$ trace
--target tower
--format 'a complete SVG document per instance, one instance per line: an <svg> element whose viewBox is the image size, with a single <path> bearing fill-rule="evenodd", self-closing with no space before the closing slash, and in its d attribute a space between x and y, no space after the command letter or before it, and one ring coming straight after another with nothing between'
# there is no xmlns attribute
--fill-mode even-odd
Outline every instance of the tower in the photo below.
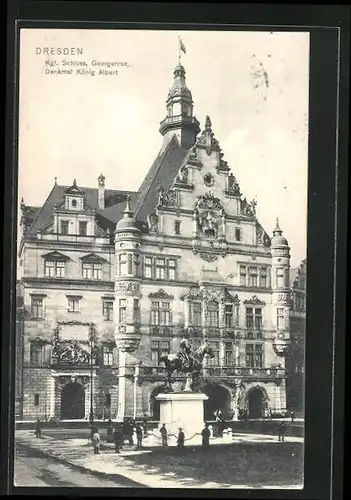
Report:
<svg viewBox="0 0 351 500"><path fill-rule="evenodd" d="M166 104L167 116L160 124L160 132L164 137L165 143L168 143L173 135L177 136L180 146L185 149L190 148L195 142L196 137L200 130L199 122L193 114L193 104L192 95L186 84L185 73L184 67L179 63L175 68L173 85L168 94Z"/></svg>
<svg viewBox="0 0 351 500"><path fill-rule="evenodd" d="M115 283L115 340L119 353L118 417L122 418L132 412L133 398L133 386L129 376L138 364L133 354L138 348L140 341L140 292L141 274L139 270L140 262L139 256L141 232L137 225L130 207L130 197L128 195L123 217L116 226L115 237L116 270Z"/></svg>
<svg viewBox="0 0 351 500"><path fill-rule="evenodd" d="M273 232L273 236L271 240L272 268L272 275L273 313L274 315L273 322L276 326L276 334L273 342L273 346L278 356L282 356L282 365L284 366L285 361L284 357L286 352L290 336L289 328L290 329L289 317L290 307L290 285L289 281L290 267L290 248L286 239L282 234L283 233L279 225L279 220L277 219L276 227Z"/></svg>

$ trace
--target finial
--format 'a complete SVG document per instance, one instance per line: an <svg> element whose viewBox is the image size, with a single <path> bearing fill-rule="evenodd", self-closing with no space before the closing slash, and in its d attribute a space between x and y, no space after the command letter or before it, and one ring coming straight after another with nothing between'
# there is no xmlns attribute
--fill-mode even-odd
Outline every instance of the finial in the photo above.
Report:
<svg viewBox="0 0 351 500"><path fill-rule="evenodd" d="M276 227L273 232L275 234L281 235L282 233L282 231L279 225L279 219L277 216L276 223Z"/></svg>
<svg viewBox="0 0 351 500"><path fill-rule="evenodd" d="M105 182L105 176L101 173L99 177L98 176L98 181L99 185L103 186Z"/></svg>
<svg viewBox="0 0 351 500"><path fill-rule="evenodd" d="M205 122L205 128L206 130L210 130L212 125L211 122L210 118L207 114Z"/></svg>
<svg viewBox="0 0 351 500"><path fill-rule="evenodd" d="M75 177L73 181L73 186L76 187L77 185Z"/></svg>
<svg viewBox="0 0 351 500"><path fill-rule="evenodd" d="M54 184L57 185L57 178L55 175L54 180Z"/></svg>
<svg viewBox="0 0 351 500"><path fill-rule="evenodd" d="M130 217L132 217L133 214L131 208L130 204L131 202L131 198L130 194L127 194L126 199L126 206L124 212L124 216L125 218Z"/></svg>

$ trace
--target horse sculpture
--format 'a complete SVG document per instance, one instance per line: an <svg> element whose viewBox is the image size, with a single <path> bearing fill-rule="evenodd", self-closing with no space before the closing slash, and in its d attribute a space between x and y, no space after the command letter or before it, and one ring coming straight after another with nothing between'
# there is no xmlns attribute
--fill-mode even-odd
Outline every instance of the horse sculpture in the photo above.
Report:
<svg viewBox="0 0 351 500"><path fill-rule="evenodd" d="M192 351L190 344L186 339L181 342L181 350L176 354L167 354L160 357L160 361L164 363L166 372L165 385L166 389L172 391L172 377L175 371L181 374L186 374L187 378L185 389L185 391L193 391L199 383L199 379L205 355L207 355L212 359L214 355L212 348L206 343L202 343L198 349L194 351Z"/></svg>

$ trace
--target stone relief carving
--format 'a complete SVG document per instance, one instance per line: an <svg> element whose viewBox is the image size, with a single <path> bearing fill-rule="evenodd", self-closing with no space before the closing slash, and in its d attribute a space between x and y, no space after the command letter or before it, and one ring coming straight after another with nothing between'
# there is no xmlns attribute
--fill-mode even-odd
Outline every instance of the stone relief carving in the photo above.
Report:
<svg viewBox="0 0 351 500"><path fill-rule="evenodd" d="M189 174L188 169L186 166L182 166L177 176L176 181L178 183L187 184L188 182Z"/></svg>
<svg viewBox="0 0 351 500"><path fill-rule="evenodd" d="M252 295L254 296L250 299L244 300L244 304L262 305L265 305L265 302L260 300L256 295Z"/></svg>
<svg viewBox="0 0 351 500"><path fill-rule="evenodd" d="M158 234L159 226L159 217L154 213L150 214L149 214L147 218L149 230L152 233Z"/></svg>
<svg viewBox="0 0 351 500"><path fill-rule="evenodd" d="M278 294L277 301L278 302L285 305L289 305L290 303L290 292L289 292L285 294Z"/></svg>
<svg viewBox="0 0 351 500"><path fill-rule="evenodd" d="M139 292L140 288L140 287L139 283L131 282L117 282L115 286L115 290L119 292Z"/></svg>
<svg viewBox="0 0 351 500"><path fill-rule="evenodd" d="M211 210L215 209L220 210L223 208L222 206L219 198L215 197L211 191L209 191L209 192L199 196L194 206L198 209L211 209Z"/></svg>
<svg viewBox="0 0 351 500"><path fill-rule="evenodd" d="M259 223L257 223L256 226L256 240L258 245L261 245L269 247L270 245L270 239L268 235Z"/></svg>
<svg viewBox="0 0 351 500"><path fill-rule="evenodd" d="M243 199L239 201L241 201L240 206L241 214L249 216L255 216L256 214L256 209L257 201L255 200L253 200L250 202L247 201L246 197Z"/></svg>
<svg viewBox="0 0 351 500"><path fill-rule="evenodd" d="M218 256L217 254L209 252L200 252L199 254L201 258L208 262L215 262L213 261L217 260Z"/></svg>
<svg viewBox="0 0 351 500"><path fill-rule="evenodd" d="M61 340L55 339L52 350L52 357L58 359L56 360L62 363L73 364L89 364L90 360L90 354L87 350L83 348L82 343L78 341L69 339L70 340Z"/></svg>
<svg viewBox="0 0 351 500"><path fill-rule="evenodd" d="M118 349L122 352L126 352L129 353L135 351L138 347L140 342L139 338L118 338L117 336L116 341L116 345Z"/></svg>
<svg viewBox="0 0 351 500"><path fill-rule="evenodd" d="M210 173L206 173L203 178L205 185L209 187L209 186L213 186L214 182L214 178L212 174Z"/></svg>
<svg viewBox="0 0 351 500"><path fill-rule="evenodd" d="M241 195L240 188L240 187L236 179L232 173L230 173L230 174L228 177L228 186L227 193L231 195L239 196Z"/></svg>

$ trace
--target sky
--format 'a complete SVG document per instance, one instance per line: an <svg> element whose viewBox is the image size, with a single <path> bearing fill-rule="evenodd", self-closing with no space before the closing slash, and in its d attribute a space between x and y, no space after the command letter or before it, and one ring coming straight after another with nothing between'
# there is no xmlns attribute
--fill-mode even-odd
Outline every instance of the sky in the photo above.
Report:
<svg viewBox="0 0 351 500"><path fill-rule="evenodd" d="M108 30L22 29L20 38L19 153L19 200L23 197L26 204L39 206L44 203L57 177L58 184L71 185L75 177L78 185L94 187L101 172L106 178L106 188L113 189L137 190L162 145L162 137L158 131L160 122L166 115L165 101L173 80L173 71L178 61L180 35L187 53L180 55L186 71L187 84L193 95L195 115L203 128L206 115L210 116L215 137L219 140L225 159L239 183L245 197L257 200L257 217L270 236L275 226L277 217L291 248L291 266L296 267L306 256L308 143L309 43L309 34L305 32L279 32ZM45 47L83 49L83 54L72 55L43 54ZM75 74L77 69L118 69L118 75ZM123 63L114 67L93 66L91 61ZM46 70L73 69L73 74L47 74ZM63 61L77 61L87 66L63 66Z"/></svg>

